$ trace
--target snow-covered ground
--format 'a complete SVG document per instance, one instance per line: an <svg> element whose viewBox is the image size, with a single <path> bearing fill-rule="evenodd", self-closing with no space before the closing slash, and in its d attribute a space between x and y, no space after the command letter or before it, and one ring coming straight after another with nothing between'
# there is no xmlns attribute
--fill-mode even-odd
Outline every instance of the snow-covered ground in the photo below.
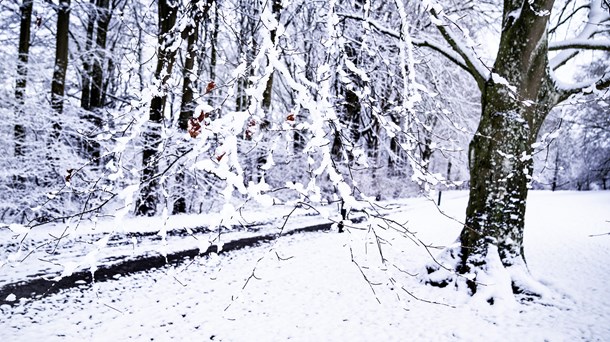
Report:
<svg viewBox="0 0 610 342"><path fill-rule="evenodd" d="M440 247L452 243L459 231L467 200L466 192L444 193L440 212L430 200L410 199L401 202L402 209L385 217L393 221L373 220L357 225L341 235L334 231L286 236L265 245L192 260L178 265L122 277L115 280L77 287L37 300L25 300L13 306L0 305L0 341L67 340L111 341L132 339L141 340L166 340L281 341L290 339L300 341L422 341L443 340L538 341L610 341L610 235L591 236L610 232L610 192L531 192L526 221L525 253L532 276L546 286L550 295L531 302L488 305L449 288L441 289L423 285L415 275L432 258L422 243L428 244L431 255L436 255ZM403 224L417 239L408 233L392 222ZM1 274L6 273L6 265L0 269Z"/></svg>

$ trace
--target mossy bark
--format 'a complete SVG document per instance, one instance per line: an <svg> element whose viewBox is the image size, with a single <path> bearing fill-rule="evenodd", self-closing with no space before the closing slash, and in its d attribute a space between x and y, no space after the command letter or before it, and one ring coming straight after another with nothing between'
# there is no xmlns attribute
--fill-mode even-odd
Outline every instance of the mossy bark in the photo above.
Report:
<svg viewBox="0 0 610 342"><path fill-rule="evenodd" d="M505 1L502 34L498 53L491 75L482 88L482 110L480 123L469 148L470 192L465 223L459 238L460 246L457 268L458 273L476 275L466 282L472 293L477 291L476 273L485 270L491 245L496 246L503 266L525 265L523 246L526 204L528 188L533 173L532 145L545 118L553 107L559 102L560 96L550 76L548 57L547 24L553 0L536 1ZM521 15L513 17L517 12Z"/></svg>

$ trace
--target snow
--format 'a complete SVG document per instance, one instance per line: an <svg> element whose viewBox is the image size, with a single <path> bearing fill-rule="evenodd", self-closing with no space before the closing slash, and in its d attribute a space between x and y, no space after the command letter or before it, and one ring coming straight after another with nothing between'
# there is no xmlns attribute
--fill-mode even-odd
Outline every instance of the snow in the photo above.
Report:
<svg viewBox="0 0 610 342"><path fill-rule="evenodd" d="M610 235L599 235L610 232L610 192L530 192L526 220L525 251L531 276L518 273L521 268L488 269L482 290L473 298L451 288L442 289L423 285L415 275L431 259L428 251L436 256L440 246L452 245L459 231L467 200L467 192L454 191L443 193L443 205L438 209L431 200L416 198L381 204L392 207L385 220L377 217L353 226L343 234L332 231L285 236L261 246L191 259L177 265L121 277L115 280L83 285L33 301L10 295L5 299L19 304L0 306L0 341L59 340L162 340L275 341L285 340L308 341L366 341L443 340L466 341L483 340L502 341L525 340L531 341L606 340L610 339L610 292L606 291L610 278ZM533 301L516 301L502 280L511 278L529 282L528 288L537 288L546 295ZM293 224L305 226L321 218L296 216ZM1 280L18 267L0 267ZM489 297L491 292L496 300L493 306L475 297ZM13 233L6 229L0 231L0 241L6 241ZM187 242L168 238L169 248ZM265 210L268 217L284 213L276 209ZM167 230L179 225L170 216ZM71 271L74 266L65 260L65 272ZM196 218L184 216L183 223L193 222Z"/></svg>

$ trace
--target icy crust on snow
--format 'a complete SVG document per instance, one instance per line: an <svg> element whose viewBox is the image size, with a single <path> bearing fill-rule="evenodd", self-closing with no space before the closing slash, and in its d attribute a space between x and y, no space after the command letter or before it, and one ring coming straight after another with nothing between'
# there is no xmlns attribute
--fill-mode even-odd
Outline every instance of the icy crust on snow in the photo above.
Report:
<svg viewBox="0 0 610 342"><path fill-rule="evenodd" d="M459 232L461 224L450 217L462 219L467 201L466 192L446 192L441 209L447 216L440 214L433 202L425 199L400 200L400 209L384 219L375 218L341 235L335 232L303 234L284 237L273 243L206 258L196 258L182 264L61 292L38 301L0 308L0 341L43 339L47 341L82 340L98 341L119 340L164 340L281 341L286 340L317 341L483 341L542 341L607 340L610 335L610 293L605 289L610 281L610 235L598 235L610 232L608 210L610 192L547 192L531 191L526 222L525 251L531 275L525 275L540 282L527 284L528 288L541 287L554 295L539 300L520 302L513 300L509 279L520 280L522 267L502 269L499 259L491 260L491 266L479 280L487 284L474 298L467 295L466 289L440 288L422 285L414 272L445 246L450 246ZM486 301L489 297L496 298L492 306Z"/></svg>

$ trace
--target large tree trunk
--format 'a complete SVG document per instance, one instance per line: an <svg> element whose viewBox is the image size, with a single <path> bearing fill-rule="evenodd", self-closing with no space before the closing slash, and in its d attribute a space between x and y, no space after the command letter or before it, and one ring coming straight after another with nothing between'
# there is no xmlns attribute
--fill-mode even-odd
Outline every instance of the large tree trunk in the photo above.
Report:
<svg viewBox="0 0 610 342"><path fill-rule="evenodd" d="M485 265L489 259L488 252L491 245L496 246L504 267L522 261L524 220L529 178L533 170L531 157L532 132L526 121L522 119L519 108L504 108L505 102L514 102L503 89L504 87L489 84L484 97L482 119L469 148L470 182L470 195L466 215L465 225L460 235L461 249L461 261L456 271L464 274L472 272L477 273L477 268ZM476 279L472 279L468 284L472 292L476 292Z"/></svg>
<svg viewBox="0 0 610 342"><path fill-rule="evenodd" d="M528 274L525 262L523 247L526 201L533 169L532 154L532 145L545 118L552 108L559 100L559 94L550 76L548 61L548 46L546 32L548 15L539 15L552 8L553 0L545 0L532 3L506 1L501 41L492 76L483 86L481 121L469 148L470 192L465 223L459 238L459 248L446 250L444 256L454 260L455 271L463 276L451 274L444 278L431 276L429 282L443 287L454 281L457 287L463 280L472 294L476 293L484 276L498 269L493 263L501 262L500 268L511 268L509 274L513 292L535 294L523 281L523 276ZM428 267L429 273L444 272L439 266ZM516 19L507 15L520 8L522 14ZM488 301L493 304L494 298L489 297Z"/></svg>
<svg viewBox="0 0 610 342"><path fill-rule="evenodd" d="M149 119L150 124L146 131L143 133L144 145L142 153L142 162L143 168L141 180L142 185L140 191L139 197L136 203L136 209L135 214L141 216L154 216L157 211L157 205L159 201L158 188L159 184L156 175L158 169L157 160L157 152L161 139L161 127L166 100L166 96L164 87L171 74L175 56L175 52L169 49L172 45L174 40L178 38L171 32L176 22L177 10L177 3L173 3L169 0L159 0L158 3L159 26L160 30L158 41L158 58L155 73L155 78L160 81L161 92L153 97L151 101Z"/></svg>

